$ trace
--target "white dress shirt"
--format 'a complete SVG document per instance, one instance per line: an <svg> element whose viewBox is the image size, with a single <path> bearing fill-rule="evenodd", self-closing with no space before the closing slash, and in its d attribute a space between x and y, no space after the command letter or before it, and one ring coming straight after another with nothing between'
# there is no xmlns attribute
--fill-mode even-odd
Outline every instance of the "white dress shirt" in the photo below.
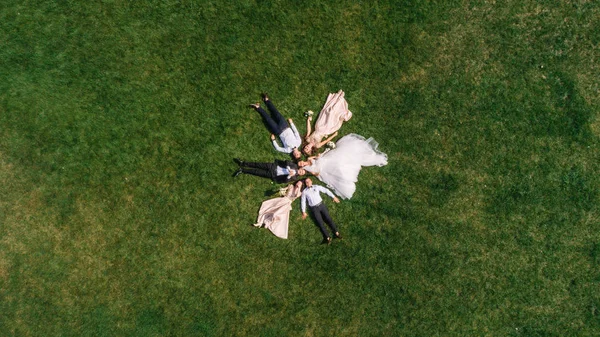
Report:
<svg viewBox="0 0 600 337"><path fill-rule="evenodd" d="M293 149L299 147L302 141L301 137L294 123L290 123L290 128L286 128L279 136L283 146L279 146L276 140L272 141L274 147L277 151L287 153L292 153Z"/></svg>
<svg viewBox="0 0 600 337"><path fill-rule="evenodd" d="M276 168L276 172L277 176L280 176L285 175L289 177L294 175L298 172L296 170L292 169L288 166L284 167L277 166Z"/></svg>
<svg viewBox="0 0 600 337"><path fill-rule="evenodd" d="M336 198L336 196L328 189L322 186L318 185L313 185L307 188L302 192L301 203L301 207L302 213L306 213L306 204L308 201L308 205L312 207L318 205L323 201L319 193L324 193L328 195L332 198Z"/></svg>

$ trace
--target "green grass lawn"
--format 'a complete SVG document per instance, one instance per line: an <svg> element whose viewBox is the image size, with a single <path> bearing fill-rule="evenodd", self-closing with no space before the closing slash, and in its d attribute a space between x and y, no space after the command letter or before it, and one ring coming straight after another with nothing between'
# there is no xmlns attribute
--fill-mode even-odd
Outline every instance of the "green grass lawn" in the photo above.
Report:
<svg viewBox="0 0 600 337"><path fill-rule="evenodd" d="M596 336L600 334L600 154L598 150L600 131L600 3L593 1L412 1L21 1L5 0L0 10L0 336ZM375 138L389 158L388 166L362 169L353 199L336 204L326 201L345 238L328 246L320 246L320 233L310 220L302 221L298 202L291 214L289 240L278 239L267 230L252 227L260 204L275 187L267 180L249 176L231 177L234 157L265 162L284 157L274 151L258 114L247 108L265 90L279 109L304 131L303 111L319 111L328 93L343 89L354 117L339 131Z"/></svg>

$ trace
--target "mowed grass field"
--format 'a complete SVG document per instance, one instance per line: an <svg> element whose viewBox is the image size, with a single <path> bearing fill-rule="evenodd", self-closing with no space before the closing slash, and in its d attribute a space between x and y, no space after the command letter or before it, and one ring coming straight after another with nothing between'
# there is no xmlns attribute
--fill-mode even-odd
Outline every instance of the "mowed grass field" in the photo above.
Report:
<svg viewBox="0 0 600 337"><path fill-rule="evenodd" d="M600 154L598 150L600 131L600 4L595 1L217 1L3 1L0 12L0 336L596 336L600 334ZM343 89L354 117L340 129L340 137L351 132L376 139L390 160L387 166L362 169L354 197L338 204L325 200L345 239L321 246L319 231L309 219L302 221L298 201L293 206L288 240L278 239L267 230L252 227L261 202L279 186L253 176L231 177L234 157L262 162L286 157L274 151L261 118L246 105L258 101L262 90L304 132L304 110L320 111L328 93Z"/></svg>

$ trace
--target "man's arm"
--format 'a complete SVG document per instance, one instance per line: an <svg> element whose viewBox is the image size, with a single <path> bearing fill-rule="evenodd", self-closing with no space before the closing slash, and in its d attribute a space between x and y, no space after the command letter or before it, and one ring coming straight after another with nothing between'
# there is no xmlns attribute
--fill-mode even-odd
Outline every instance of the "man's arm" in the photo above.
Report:
<svg viewBox="0 0 600 337"><path fill-rule="evenodd" d="M296 137L301 139L301 137L296 127L291 118L289 119L288 120L289 124L293 132Z"/></svg>
<svg viewBox="0 0 600 337"><path fill-rule="evenodd" d="M277 150L278 152L287 153L291 153L293 149L294 148L286 147L288 148L279 146L275 140L272 143L276 151Z"/></svg>
<svg viewBox="0 0 600 337"><path fill-rule="evenodd" d="M301 200L301 210L303 214L303 219L305 218L306 210L306 194L304 193L302 193Z"/></svg>
<svg viewBox="0 0 600 337"><path fill-rule="evenodd" d="M318 185L314 185L319 192L324 193L331 197L336 203L339 202L339 198L338 201L335 201L337 198L330 190L322 186Z"/></svg>
<svg viewBox="0 0 600 337"><path fill-rule="evenodd" d="M276 138L274 134L271 134L271 138L273 146L278 152L289 153L291 153L292 149L279 146L279 145L276 140Z"/></svg>
<svg viewBox="0 0 600 337"><path fill-rule="evenodd" d="M297 175L297 170L293 169L288 166L287 168L289 172L287 177L288 179L289 180L290 180L295 176Z"/></svg>

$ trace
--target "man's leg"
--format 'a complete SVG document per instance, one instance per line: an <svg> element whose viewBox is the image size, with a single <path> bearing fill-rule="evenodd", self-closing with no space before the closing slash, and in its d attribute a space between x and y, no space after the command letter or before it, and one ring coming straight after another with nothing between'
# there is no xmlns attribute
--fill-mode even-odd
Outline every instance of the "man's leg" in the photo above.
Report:
<svg viewBox="0 0 600 337"><path fill-rule="evenodd" d="M320 231L323 236L324 239L327 239L329 236L329 234L325 228L322 217L320 209L320 205L315 207L310 207L312 213L315 219Z"/></svg>
<svg viewBox="0 0 600 337"><path fill-rule="evenodd" d="M260 168L253 168L249 167L251 168L241 168L241 170L244 174L248 174L266 178L271 178L271 172Z"/></svg>
<svg viewBox="0 0 600 337"><path fill-rule="evenodd" d="M256 168L261 169L266 171L270 171L273 164L272 163L256 162L243 162L243 165L241 166L248 168Z"/></svg>
<svg viewBox="0 0 600 337"><path fill-rule="evenodd" d="M276 134L274 135L279 135L283 130L280 129L278 122L275 121L263 108L259 106L259 107L255 109L262 117L264 121L267 125L267 127L271 133Z"/></svg>
<svg viewBox="0 0 600 337"><path fill-rule="evenodd" d="M329 226L334 233L334 234L338 232L337 226L336 225L329 214L327 206L324 204L322 204L321 213L322 213L322 217L324 220Z"/></svg>
<svg viewBox="0 0 600 337"><path fill-rule="evenodd" d="M275 134L279 135L282 132L287 128L290 127L289 125L283 116L276 108L273 103L269 100L265 101L265 103L267 106L273 117L274 122L276 122L280 131L279 132Z"/></svg>
<svg viewBox="0 0 600 337"><path fill-rule="evenodd" d="M274 179L277 175L277 166L275 163L253 162L244 162L241 169L243 173L251 174L272 179Z"/></svg>

